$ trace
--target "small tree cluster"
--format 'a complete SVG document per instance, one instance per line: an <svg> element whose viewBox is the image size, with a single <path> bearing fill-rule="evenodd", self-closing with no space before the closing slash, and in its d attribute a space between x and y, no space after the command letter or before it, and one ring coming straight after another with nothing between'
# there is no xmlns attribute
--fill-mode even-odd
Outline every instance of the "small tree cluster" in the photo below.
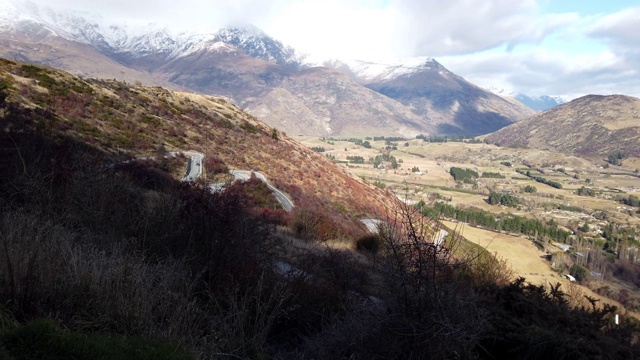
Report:
<svg viewBox="0 0 640 360"><path fill-rule="evenodd" d="M618 151L611 154L609 154L606 160L609 164L616 165L622 165L622 160L626 158L627 156L628 155L624 152L622 151Z"/></svg>
<svg viewBox="0 0 640 360"><path fill-rule="evenodd" d="M449 171L450 174L454 179L456 181L466 182L475 181L479 176L477 172L471 169L465 169L457 167L451 167Z"/></svg>
<svg viewBox="0 0 640 360"><path fill-rule="evenodd" d="M493 178L504 179L507 177L504 175L499 173L491 172L483 172L481 176L483 178Z"/></svg>
<svg viewBox="0 0 640 360"><path fill-rule="evenodd" d="M494 192L491 192L488 197L487 202L492 205L501 205L513 207L517 206L521 203L519 199L514 196L510 194L506 194Z"/></svg>
<svg viewBox="0 0 640 360"><path fill-rule="evenodd" d="M592 197L596 195L596 193L594 189L582 186L582 187L577 190L576 193L577 195L584 196L588 196Z"/></svg>

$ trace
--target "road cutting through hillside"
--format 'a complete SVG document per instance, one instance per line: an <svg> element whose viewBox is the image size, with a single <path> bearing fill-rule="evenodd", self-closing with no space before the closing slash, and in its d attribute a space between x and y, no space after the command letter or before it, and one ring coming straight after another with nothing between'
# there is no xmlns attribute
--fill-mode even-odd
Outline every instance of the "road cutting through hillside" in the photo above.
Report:
<svg viewBox="0 0 640 360"><path fill-rule="evenodd" d="M235 177L235 181L246 181L250 179L252 174L267 185L276 199L283 207L287 212L291 212L295 206L293 200L286 194L272 185L271 184L263 173L236 169L228 172ZM183 177L183 181L190 182L197 180L202 174L202 163L205 156L201 153L189 151L182 153L190 157L190 161L185 176ZM223 189L225 184L223 183L215 183L207 185L211 191L219 191Z"/></svg>

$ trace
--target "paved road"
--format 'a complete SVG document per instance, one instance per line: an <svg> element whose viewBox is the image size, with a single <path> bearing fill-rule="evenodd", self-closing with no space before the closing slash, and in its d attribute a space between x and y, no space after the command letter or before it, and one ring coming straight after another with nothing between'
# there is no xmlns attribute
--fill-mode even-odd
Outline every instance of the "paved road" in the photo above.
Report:
<svg viewBox="0 0 640 360"><path fill-rule="evenodd" d="M379 226L382 222L381 220L377 219L370 218L367 218L359 220L366 226L367 230L373 234L377 234L379 231Z"/></svg>
<svg viewBox="0 0 640 360"><path fill-rule="evenodd" d="M187 151L182 153L190 157L190 160L187 172L183 178L183 181L188 182L192 182L198 179L202 174L203 161L204 155L200 153Z"/></svg>
<svg viewBox="0 0 640 360"><path fill-rule="evenodd" d="M366 227L369 232L373 234L379 233L380 226L383 222L381 220L372 218L365 218L360 220ZM435 235L433 239L433 243L438 246L443 246L445 238L449 235L449 232L441 228Z"/></svg>
<svg viewBox="0 0 640 360"><path fill-rule="evenodd" d="M277 200L287 212L291 212L294 207L293 201L283 192L271 185L265 175L259 172L254 172L246 170L231 170L229 173L234 176L236 181L246 181L250 179L252 173L254 173L257 178L265 183L271 191ZM186 151L181 153L190 157L190 160L187 172L183 178L183 181L190 182L197 180L202 175L202 171L204 155L201 153L190 151ZM208 184L210 191L215 192L223 190L225 185L224 183ZM178 152L171 153L174 157Z"/></svg>
<svg viewBox="0 0 640 360"><path fill-rule="evenodd" d="M448 231L444 230L445 229L440 229L436 235L436 236L434 239L434 244L440 246L440 245L444 245L444 239L449 235Z"/></svg>
<svg viewBox="0 0 640 360"><path fill-rule="evenodd" d="M278 202L282 205L285 210L289 212L293 210L294 204L292 200L284 193L272 185L270 183L264 174L257 172L253 172L257 178L265 183L272 192L272 193L276 198ZM231 170L230 172L237 180L244 181L248 180L251 176L252 171L242 170Z"/></svg>

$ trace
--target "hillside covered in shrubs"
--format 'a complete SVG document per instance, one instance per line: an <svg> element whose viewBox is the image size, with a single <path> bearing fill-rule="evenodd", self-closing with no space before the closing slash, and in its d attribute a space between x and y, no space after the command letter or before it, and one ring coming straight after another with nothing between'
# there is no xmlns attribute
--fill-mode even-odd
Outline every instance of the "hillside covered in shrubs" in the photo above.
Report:
<svg viewBox="0 0 640 360"><path fill-rule="evenodd" d="M295 142L277 129L271 128L223 99L187 93L175 92L159 88L108 80L81 79L58 70L5 60L0 60L0 83L7 108L12 110L13 117L4 121L33 128L53 137L66 136L101 150L107 155L109 162L121 162L137 157L161 157L172 151L198 151L206 155L205 165L210 165L207 175L211 181L216 172L231 169L243 169L263 172L276 187L284 191L293 198L299 211L312 213L325 233L320 235L325 239L360 237L363 230L359 223L360 218L385 213L387 208L394 203L386 193L348 174L325 157ZM20 107L30 110L25 112Z"/></svg>
<svg viewBox="0 0 640 360"><path fill-rule="evenodd" d="M614 308L597 304L573 309L561 288L528 285L524 279L512 279L504 263L450 235L443 246L432 244L433 223L411 206L386 206L386 193L330 168L330 163L269 128L239 111L220 116L234 107L207 98L198 108L201 115L184 115L188 109L168 100L165 111L153 107L174 94L159 89L106 82L85 82L56 71L5 62L0 94L0 359L393 359L634 358L640 356L635 322L623 317L619 326L613 323ZM281 212L263 183L256 180L232 184L213 194L203 182L185 183L178 180L185 159L164 157L164 151L188 146L217 156L212 165L260 169L294 197L297 206L293 213ZM383 221L378 234L371 234L356 225L359 216L377 213ZM109 106L135 92L149 101ZM70 107L59 105L76 96L83 98ZM178 127L176 116L190 124ZM209 135L215 145L203 146ZM123 161L143 155L145 160Z"/></svg>

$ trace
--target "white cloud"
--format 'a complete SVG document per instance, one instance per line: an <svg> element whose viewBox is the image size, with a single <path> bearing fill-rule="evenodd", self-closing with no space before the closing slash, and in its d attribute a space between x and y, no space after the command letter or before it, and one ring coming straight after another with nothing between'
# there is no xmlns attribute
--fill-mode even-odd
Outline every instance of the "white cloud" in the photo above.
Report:
<svg viewBox="0 0 640 360"><path fill-rule="evenodd" d="M105 0L98 2L88 2L84 0L35 0L40 4L102 13L106 17L142 19L160 23L165 22L181 28L196 27L215 27L251 23L293 45L315 52L330 52L337 56L356 56L362 58L423 55L436 56L467 53L486 49L508 42L514 44L538 39L555 24L536 24L537 3L533 0L485 0L481 2L468 0L450 0L446 2L438 0L354 0L350 1L328 0L207 0L172 1L160 0Z"/></svg>
<svg viewBox="0 0 640 360"><path fill-rule="evenodd" d="M538 22L546 22L548 33L541 32L541 40L536 41L535 31L531 30L526 33L534 35L529 42L534 45L521 47L518 51L489 51L459 56L447 56L440 58L441 62L455 72L475 83L485 87L505 88L530 95L559 95L570 99L588 94L624 94L640 97L640 33L636 30L640 20L640 8L632 8L611 14L600 14L595 16L581 17L574 13L553 15L539 18ZM554 36L548 37L555 31Z"/></svg>
<svg viewBox="0 0 640 360"><path fill-rule="evenodd" d="M640 21L640 6L610 14L592 11L590 16L583 16L576 12L543 13L549 0L447 0L276 0L188 0L184 1L150 0L104 0L96 3L83 0L35 0L43 4L101 13L105 17L133 19L169 24L183 30L208 28L212 30L226 25L253 24L287 44L305 52L331 57L373 60L411 56L433 56L456 73L481 86L503 86L532 95L561 95L571 97L592 93L624 93L640 97L640 32L636 30Z"/></svg>
<svg viewBox="0 0 640 360"><path fill-rule="evenodd" d="M615 52L637 65L640 60L640 33L637 28L640 23L640 7L628 9L603 17L592 26L586 33L593 38L604 40L611 48Z"/></svg>
<svg viewBox="0 0 640 360"><path fill-rule="evenodd" d="M574 15L538 17L536 2L532 0L514 2L510 0L473 1L467 0L432 1L415 0L363 1L309 0L285 2L280 12L268 22L266 30L286 42L309 51L331 52L332 56L355 57L366 60L375 60L380 58L416 56L436 56L471 53L506 44L513 46L523 43L538 42L554 29L576 19Z"/></svg>
<svg viewBox="0 0 640 360"><path fill-rule="evenodd" d="M409 43L413 42L413 55L420 55L428 54L434 56L468 53L488 49L510 41L515 41L524 35L523 25L533 21L536 10L536 3L530 0L513 2L508 0L478 1L461 0L443 1L399 1L392 2L399 15L399 25L395 32L398 38L410 39Z"/></svg>
<svg viewBox="0 0 640 360"><path fill-rule="evenodd" d="M570 99L589 94L623 94L640 96L640 78L636 69L628 68L623 59L608 50L594 55L574 55L532 47L532 50L518 53L497 52L442 58L441 62L453 71L464 76L467 80L485 87L504 88L532 96L545 95L556 95Z"/></svg>
<svg viewBox="0 0 640 360"><path fill-rule="evenodd" d="M264 26L264 30L272 35L304 52L320 54L329 57L355 58L388 57L393 48L393 34L391 30L394 19L385 8L380 8L376 2L369 2L351 3L338 0L330 0L320 1L308 0L304 1L291 2L285 6Z"/></svg>

